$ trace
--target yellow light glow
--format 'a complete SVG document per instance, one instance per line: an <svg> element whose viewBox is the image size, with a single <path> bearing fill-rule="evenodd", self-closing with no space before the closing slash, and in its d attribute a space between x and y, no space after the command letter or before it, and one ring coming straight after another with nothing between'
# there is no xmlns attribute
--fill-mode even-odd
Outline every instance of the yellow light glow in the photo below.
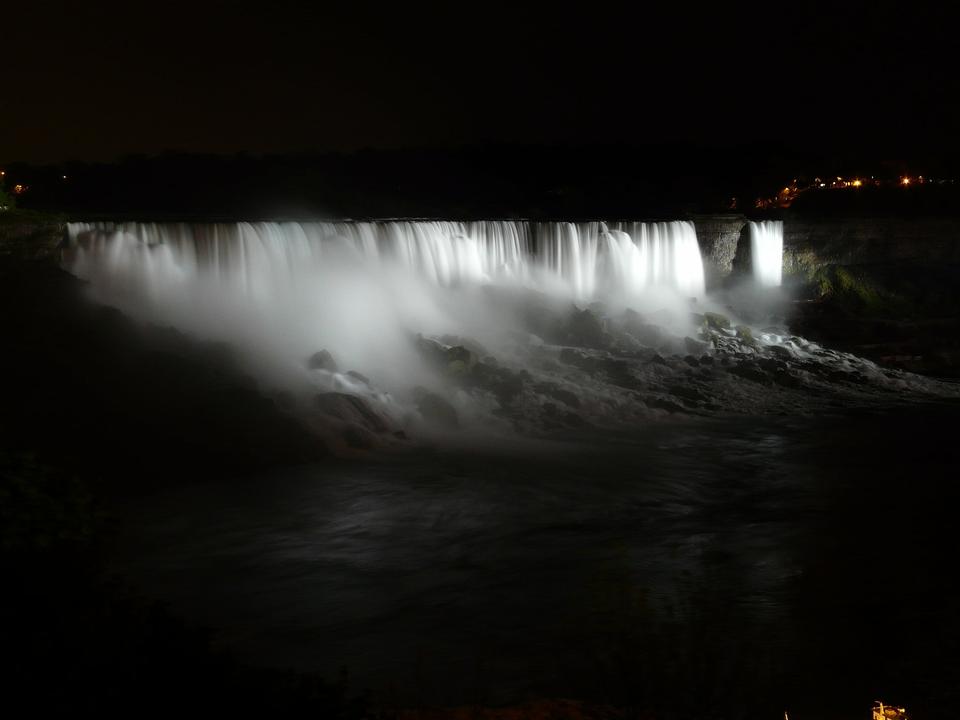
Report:
<svg viewBox="0 0 960 720"><path fill-rule="evenodd" d="M855 179L852 184L854 187L858 187L862 186L862 181L858 179Z"/></svg>
<svg viewBox="0 0 960 720"><path fill-rule="evenodd" d="M904 186L908 185L911 183L911 179L908 177L904 177L901 181Z"/></svg>

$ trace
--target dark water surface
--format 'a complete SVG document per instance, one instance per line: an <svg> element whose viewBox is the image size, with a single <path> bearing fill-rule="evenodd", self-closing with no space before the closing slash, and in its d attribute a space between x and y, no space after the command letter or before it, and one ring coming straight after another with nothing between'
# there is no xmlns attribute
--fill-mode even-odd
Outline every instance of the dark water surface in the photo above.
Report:
<svg viewBox="0 0 960 720"><path fill-rule="evenodd" d="M432 453L312 466L279 475L168 490L127 501L119 508L125 531L120 569L150 596L168 601L177 613L216 629L218 640L258 664L316 670L331 678L345 665L354 690L369 688L379 700L402 703L499 704L536 696L571 697L658 710L661 716L783 717L865 717L874 698L906 705L914 717L939 717L960 699L960 602L953 576L957 571L957 516L960 408L946 406L822 418L673 424L639 431L631 438L595 438L516 449Z"/></svg>

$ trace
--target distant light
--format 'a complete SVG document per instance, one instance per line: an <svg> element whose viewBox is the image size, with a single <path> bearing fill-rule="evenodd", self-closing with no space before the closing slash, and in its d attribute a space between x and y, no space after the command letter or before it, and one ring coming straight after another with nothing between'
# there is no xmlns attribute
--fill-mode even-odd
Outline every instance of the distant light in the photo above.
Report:
<svg viewBox="0 0 960 720"><path fill-rule="evenodd" d="M62 179L64 180L67 180L67 175L62 175Z"/></svg>
<svg viewBox="0 0 960 720"><path fill-rule="evenodd" d="M852 184L854 187L858 187L862 186L862 181L858 179L857 179L853 181Z"/></svg>
<svg viewBox="0 0 960 720"><path fill-rule="evenodd" d="M15 194L21 194L27 190L27 186L20 184L16 184L13 189Z"/></svg>
<svg viewBox="0 0 960 720"><path fill-rule="evenodd" d="M909 185L911 183L911 179L909 177L906 177L902 178L901 183L905 186Z"/></svg>
<svg viewBox="0 0 960 720"><path fill-rule="evenodd" d="M819 185L819 187L823 188L824 186L825 188L825 183L823 182L822 181Z"/></svg>

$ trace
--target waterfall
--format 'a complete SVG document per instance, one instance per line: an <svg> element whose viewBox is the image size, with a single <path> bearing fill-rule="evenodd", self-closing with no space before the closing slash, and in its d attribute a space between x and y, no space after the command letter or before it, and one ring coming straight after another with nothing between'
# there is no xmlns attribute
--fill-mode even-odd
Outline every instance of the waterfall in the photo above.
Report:
<svg viewBox="0 0 960 720"><path fill-rule="evenodd" d="M442 286L510 281L536 288L562 288L579 302L660 289L672 290L690 297L704 294L704 272L693 223L683 221L652 223L633 222L599 223L492 221L463 222L398 220L370 222L268 222L227 224L73 223L69 225L70 247L65 257L66 267L82 278L103 277L110 282L134 281L161 292L164 285L202 278L233 285L252 295L267 294L313 267L346 260L374 266L394 265L405 269L425 282Z"/></svg>
<svg viewBox="0 0 960 720"><path fill-rule="evenodd" d="M783 238L783 221L778 221L749 222L751 256L753 275L758 284L769 287L780 286L782 278Z"/></svg>
<svg viewBox="0 0 960 720"><path fill-rule="evenodd" d="M501 357L510 355L518 337L525 344L534 316L569 317L571 302L583 306L593 301L650 312L672 309L672 316L687 322L690 297L704 297L704 275L694 227L690 222L637 223L484 221L468 222L394 220L363 222L118 223L70 224L62 261L65 268L86 281L92 298L145 321L176 328L199 338L226 342L239 349L250 372L273 386L293 390L303 386L349 387L349 377L330 378L307 369L305 359L322 348L334 354L339 367L376 379L376 387L396 392L437 381L410 340L418 335L470 337Z"/></svg>

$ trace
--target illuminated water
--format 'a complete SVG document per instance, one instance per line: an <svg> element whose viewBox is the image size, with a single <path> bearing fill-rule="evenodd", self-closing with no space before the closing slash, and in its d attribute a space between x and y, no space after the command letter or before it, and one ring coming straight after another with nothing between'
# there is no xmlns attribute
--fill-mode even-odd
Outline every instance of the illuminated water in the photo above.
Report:
<svg viewBox="0 0 960 720"><path fill-rule="evenodd" d="M498 358L509 358L531 333L525 318L534 302L562 316L595 300L650 311L670 309L684 329L689 323L688 305L704 295L704 274L694 226L691 222L625 223L380 221L352 222L192 224L71 224L63 264L74 274L89 281L93 299L150 322L176 327L198 338L228 342L242 351L249 371L267 386L304 398L317 391L335 390L361 394L397 420L410 414L409 389L420 385L445 393L444 379L426 366L411 338L453 336L472 338ZM333 354L342 373L334 376L309 370L304 360L322 348ZM349 369L372 379L368 386L342 374ZM400 407L395 399L407 395L407 404Z"/></svg>
<svg viewBox="0 0 960 720"><path fill-rule="evenodd" d="M749 232L751 244L751 258L754 278L760 285L774 287L780 285L782 280L783 234L783 221L770 221L754 222L750 221L749 226Z"/></svg>
<svg viewBox="0 0 960 720"><path fill-rule="evenodd" d="M234 285L252 294L262 294L290 280L307 267L342 263L348 259L375 266L398 266L410 270L425 281L440 285L515 280L543 289L565 289L577 300L586 301L656 288L672 289L688 296L704 295L704 273L693 223L684 221L652 223L547 222L497 221L458 222L436 221L382 221L374 222L269 222L225 224L71 223L68 230L75 247L68 266L83 278L105 270L117 276L137 276L159 291L165 286L203 278Z"/></svg>

